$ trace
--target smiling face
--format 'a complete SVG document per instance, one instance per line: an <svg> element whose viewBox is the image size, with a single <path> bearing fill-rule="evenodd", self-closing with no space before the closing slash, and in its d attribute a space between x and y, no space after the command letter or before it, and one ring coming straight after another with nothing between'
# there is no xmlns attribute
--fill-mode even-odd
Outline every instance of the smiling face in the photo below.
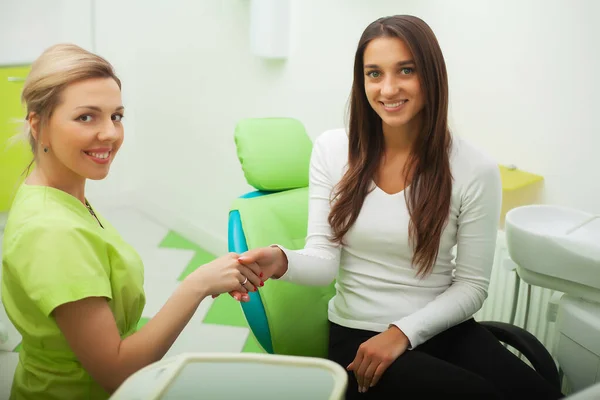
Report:
<svg viewBox="0 0 600 400"><path fill-rule="evenodd" d="M123 142L124 132L121 120L123 116L123 110L120 87L112 78L95 78L77 82L67 86L61 94L61 101L54 111L41 138L43 146L49 148L49 152L39 154L55 173L55 179L61 180L82 178L96 180L105 178L109 172L110 166Z"/></svg>
<svg viewBox="0 0 600 400"><path fill-rule="evenodd" d="M370 105L382 120L384 131L390 128L396 129L415 125L419 122L425 102L423 93L411 50L401 39L393 37L380 37L371 41L366 47L363 57L363 65L365 77L364 82L365 94Z"/></svg>

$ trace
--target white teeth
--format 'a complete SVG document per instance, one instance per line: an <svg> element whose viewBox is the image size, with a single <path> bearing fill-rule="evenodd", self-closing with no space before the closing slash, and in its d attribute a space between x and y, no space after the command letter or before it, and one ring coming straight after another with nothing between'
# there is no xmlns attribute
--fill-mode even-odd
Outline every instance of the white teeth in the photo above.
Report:
<svg viewBox="0 0 600 400"><path fill-rule="evenodd" d="M384 106L388 108L394 108L399 106L405 103L408 100L402 100L402 101L394 103L384 103Z"/></svg>
<svg viewBox="0 0 600 400"><path fill-rule="evenodd" d="M96 158L103 159L109 158L110 152L104 153L91 153L87 152L85 153Z"/></svg>

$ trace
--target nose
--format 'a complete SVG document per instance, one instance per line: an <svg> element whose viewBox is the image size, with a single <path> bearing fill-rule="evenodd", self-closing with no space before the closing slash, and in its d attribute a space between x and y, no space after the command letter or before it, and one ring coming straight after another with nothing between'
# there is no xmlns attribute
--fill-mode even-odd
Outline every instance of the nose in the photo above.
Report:
<svg viewBox="0 0 600 400"><path fill-rule="evenodd" d="M122 134L122 126L118 125L109 117L104 123L100 125L98 135L99 140L103 142L114 142L118 140Z"/></svg>
<svg viewBox="0 0 600 400"><path fill-rule="evenodd" d="M382 82L381 93L382 96L388 98L394 97L399 91L400 87L399 80L395 76L387 75Z"/></svg>

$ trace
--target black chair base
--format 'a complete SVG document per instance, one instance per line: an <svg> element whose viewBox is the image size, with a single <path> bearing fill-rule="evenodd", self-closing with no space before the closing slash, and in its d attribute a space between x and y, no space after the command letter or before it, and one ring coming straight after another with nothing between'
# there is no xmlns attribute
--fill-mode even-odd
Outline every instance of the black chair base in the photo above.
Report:
<svg viewBox="0 0 600 400"><path fill-rule="evenodd" d="M487 329L500 341L513 347L524 355L538 373L554 386L560 390L562 385L557 367L554 360L551 355L542 343L532 334L524 329L517 326L506 323L493 321L483 321L478 323Z"/></svg>

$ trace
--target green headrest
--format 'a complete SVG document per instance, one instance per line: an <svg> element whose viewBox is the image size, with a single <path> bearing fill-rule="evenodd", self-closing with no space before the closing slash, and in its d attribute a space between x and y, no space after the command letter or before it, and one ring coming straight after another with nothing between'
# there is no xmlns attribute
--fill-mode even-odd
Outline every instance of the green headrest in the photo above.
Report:
<svg viewBox="0 0 600 400"><path fill-rule="evenodd" d="M303 125L300 121L290 118L253 118L240 121L236 127L234 137L237 149L237 153L246 179L249 184L258 190L267 191L280 191L308 186L308 174L312 145L312 141L308 136Z"/></svg>

